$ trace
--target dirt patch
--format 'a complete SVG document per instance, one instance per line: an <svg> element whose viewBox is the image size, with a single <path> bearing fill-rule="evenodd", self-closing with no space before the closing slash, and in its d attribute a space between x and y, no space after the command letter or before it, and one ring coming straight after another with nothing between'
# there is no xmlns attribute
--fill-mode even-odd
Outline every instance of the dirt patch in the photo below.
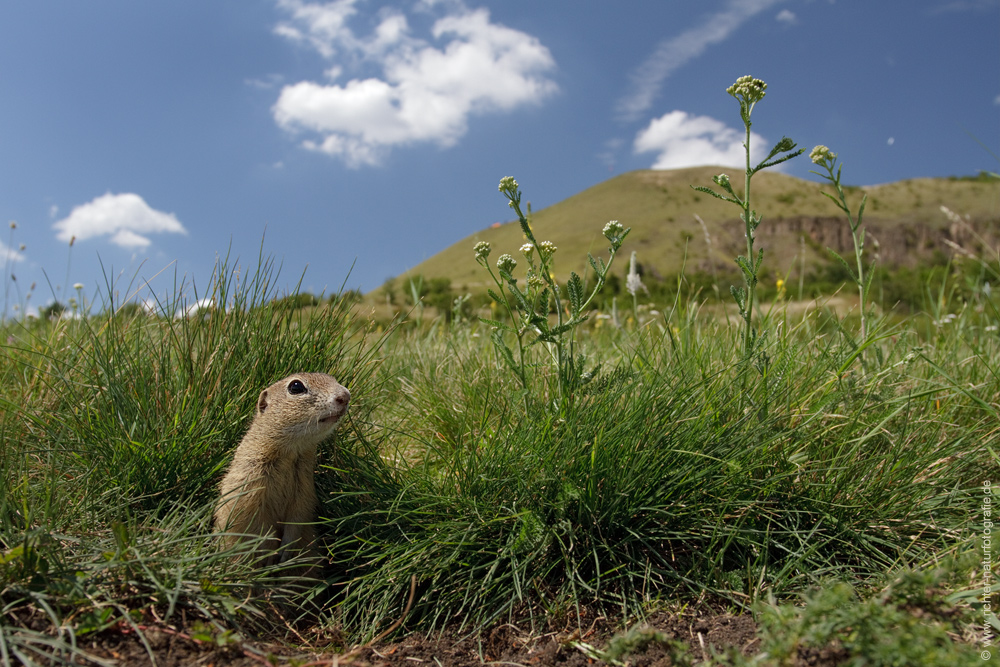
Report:
<svg viewBox="0 0 1000 667"><path fill-rule="evenodd" d="M505 624L471 635L450 630L432 635L413 633L394 641L383 641L374 646L345 654L349 648L330 637L305 642L312 650L305 649L303 643L287 644L235 640L221 647L216 640L196 639L193 631L184 632L170 628L142 628L142 635L129 628L117 628L89 638L79 646L92 656L118 665L142 667L153 664L148 652L155 654L157 666L171 667L231 665L237 667L296 664L312 666L346 664L368 667L469 667L492 663L535 666L588 667L607 664L600 656L611 638L624 630L600 616L587 629L563 628L540 632L516 624ZM686 645L694 662L710 657L712 648L720 652L729 647L750 656L758 652L757 627L751 616L736 616L720 611L703 610L699 613L674 614L662 612L651 616L645 624L671 640ZM652 640L621 659L634 667L668 667L674 664L675 647Z"/></svg>

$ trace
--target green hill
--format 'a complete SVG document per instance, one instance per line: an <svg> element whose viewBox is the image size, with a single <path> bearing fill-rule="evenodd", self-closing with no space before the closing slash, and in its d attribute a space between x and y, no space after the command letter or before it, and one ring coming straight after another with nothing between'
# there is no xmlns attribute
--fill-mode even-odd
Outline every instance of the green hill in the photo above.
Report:
<svg viewBox="0 0 1000 667"><path fill-rule="evenodd" d="M557 204L534 213L532 223L537 239L554 241L558 248L555 265L559 278L587 270L586 253L606 255L607 249L601 230L606 221L617 220L633 230L622 249L624 261L614 269L620 274L631 250L651 276L677 275L687 254L686 271L735 271L734 257L746 248L738 208L694 190L689 185L712 185L711 177L726 170L741 187L743 178L735 170L716 167L700 167L675 170L646 170L626 173L592 187ZM917 266L955 253L950 241L978 254L1000 240L1000 183L982 178L912 179L883 185L848 188L848 202L855 211L864 193L869 196L865 216L868 238L865 255L878 253L880 264L889 268ZM826 186L775 172L761 172L754 179L753 204L763 217L755 246L765 248L765 268L780 274L799 268L803 249L807 269L831 262L827 247L853 255L850 231L845 219L821 192L833 190ZM514 221L484 229L452 245L400 276L403 284L409 277L448 278L455 290L479 291L488 278L474 260L473 245L482 240L493 244L493 258L506 251L519 258L517 250L524 241L519 225ZM961 223L949 219L942 206L963 216Z"/></svg>

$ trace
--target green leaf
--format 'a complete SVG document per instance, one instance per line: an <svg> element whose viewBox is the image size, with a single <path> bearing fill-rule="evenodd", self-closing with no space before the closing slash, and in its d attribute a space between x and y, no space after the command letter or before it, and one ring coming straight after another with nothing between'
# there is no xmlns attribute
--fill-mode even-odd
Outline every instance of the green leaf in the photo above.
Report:
<svg viewBox="0 0 1000 667"><path fill-rule="evenodd" d="M754 272L753 269L745 255L739 255L735 260L738 265L743 273L745 277L748 281L752 277Z"/></svg>
<svg viewBox="0 0 1000 667"><path fill-rule="evenodd" d="M827 197L840 209L849 215L850 215L850 211L846 208L841 200L826 192L821 192L822 195Z"/></svg>
<svg viewBox="0 0 1000 667"><path fill-rule="evenodd" d="M742 205L741 202L733 198L725 196L716 192L712 189L707 187L701 186L690 186L694 189L698 191L703 192L721 200L728 201L738 205Z"/></svg>
<svg viewBox="0 0 1000 667"><path fill-rule="evenodd" d="M804 147L792 153L796 146L795 142L788 138L783 136L781 140L772 148L767 157L751 170L751 174L755 173L763 169L780 164L801 154L805 151ZM790 153L788 154L772 160L778 153Z"/></svg>
<svg viewBox="0 0 1000 667"><path fill-rule="evenodd" d="M525 217L521 216L519 219L520 226L523 233L528 239L530 241L537 246L532 232L529 223Z"/></svg>
<svg viewBox="0 0 1000 667"><path fill-rule="evenodd" d="M741 314L745 312L746 292L744 288L731 285L730 287L730 291L740 310Z"/></svg>
<svg viewBox="0 0 1000 667"><path fill-rule="evenodd" d="M574 315L578 314L582 307L584 296L584 286L582 280L575 272L571 272L569 281L567 283L567 290L571 311Z"/></svg>
<svg viewBox="0 0 1000 667"><path fill-rule="evenodd" d="M588 261L591 267L598 276L600 276L601 272L599 267L597 261L592 254L588 252Z"/></svg>
<svg viewBox="0 0 1000 667"><path fill-rule="evenodd" d="M515 361L512 350L508 347L503 339L502 333L498 330L494 330L491 335L491 338L495 346L502 357L513 371L520 376L521 370Z"/></svg>
<svg viewBox="0 0 1000 667"><path fill-rule="evenodd" d="M869 292L872 281L875 274L875 267L876 263L873 261L869 266L867 270L867 274L865 279L864 292L866 294L870 293Z"/></svg>
<svg viewBox="0 0 1000 667"><path fill-rule="evenodd" d="M507 332L516 333L516 330L510 326L502 322L495 320L480 317L479 321L487 325Z"/></svg>
<svg viewBox="0 0 1000 667"><path fill-rule="evenodd" d="M772 158L779 153L784 152L789 152L795 149L796 143L784 135L775 145L771 150L763 162ZM800 153L805 149L801 149Z"/></svg>
<svg viewBox="0 0 1000 667"><path fill-rule="evenodd" d="M532 311L531 304L527 301L527 295L523 293L520 289L513 285L510 287L510 292L514 299L518 308L525 311Z"/></svg>
<svg viewBox="0 0 1000 667"><path fill-rule="evenodd" d="M845 268L856 284L860 283L859 282L859 278L856 273L844 258L831 248L827 247L828 252L840 261L840 262Z"/></svg>
<svg viewBox="0 0 1000 667"><path fill-rule="evenodd" d="M803 153L806 149L800 149L800 150L788 155L780 157L771 161L763 162L753 169L752 173L780 164L793 158Z"/></svg>
<svg viewBox="0 0 1000 667"><path fill-rule="evenodd" d="M488 294L493 301L499 303L503 303L506 301L502 297L495 292L492 288L488 288L487 291Z"/></svg>

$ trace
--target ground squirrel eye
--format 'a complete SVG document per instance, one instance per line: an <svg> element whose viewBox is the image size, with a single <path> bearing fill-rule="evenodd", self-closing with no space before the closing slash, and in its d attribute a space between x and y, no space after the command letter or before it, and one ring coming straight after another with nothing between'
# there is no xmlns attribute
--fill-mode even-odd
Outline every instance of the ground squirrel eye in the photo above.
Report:
<svg viewBox="0 0 1000 667"><path fill-rule="evenodd" d="M306 393L308 391L304 383L297 379L292 381L288 384L287 389L288 393L294 395Z"/></svg>

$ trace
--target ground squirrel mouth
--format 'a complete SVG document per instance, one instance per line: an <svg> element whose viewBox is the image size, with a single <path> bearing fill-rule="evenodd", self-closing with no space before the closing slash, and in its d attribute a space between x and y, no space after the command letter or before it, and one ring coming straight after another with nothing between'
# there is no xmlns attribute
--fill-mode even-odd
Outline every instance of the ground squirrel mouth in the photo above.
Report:
<svg viewBox="0 0 1000 667"><path fill-rule="evenodd" d="M342 417L342 412L334 412L325 417L319 419L319 423L325 423L338 420L341 415Z"/></svg>

